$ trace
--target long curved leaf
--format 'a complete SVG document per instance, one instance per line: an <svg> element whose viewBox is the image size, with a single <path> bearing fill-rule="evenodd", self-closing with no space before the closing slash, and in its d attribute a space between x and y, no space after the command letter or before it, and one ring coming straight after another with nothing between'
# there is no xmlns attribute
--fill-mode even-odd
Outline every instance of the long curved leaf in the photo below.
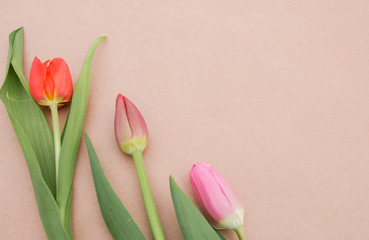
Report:
<svg viewBox="0 0 369 240"><path fill-rule="evenodd" d="M97 39L90 48L86 56L81 69L80 74L74 88L73 96L71 106L69 111L68 118L63 131L63 138L59 162L57 202L64 220L63 225L67 227L70 238L72 238L71 231L71 221L70 214L72 186L75 164L82 132L87 106L89 92L91 72L91 67L94 54L99 45L106 37L104 36Z"/></svg>
<svg viewBox="0 0 369 240"><path fill-rule="evenodd" d="M34 192L39 211L40 216L48 239L53 240L68 240L70 239L60 220L60 216L58 207L53 196L45 182L42 176L41 171L38 164L36 156L33 151L31 143L28 140L27 136L20 125L15 119L11 113L9 116L13 124L14 129L20 142L24 155L26 159L34 190Z"/></svg>
<svg viewBox="0 0 369 240"><path fill-rule="evenodd" d="M119 198L114 191L105 175L95 151L89 138L86 132L85 134L85 138L91 166L97 196L99 201L100 209L106 224L115 240L133 239L136 240L147 240Z"/></svg>
<svg viewBox="0 0 369 240"><path fill-rule="evenodd" d="M22 64L23 38L23 27L12 32L9 36L9 51L5 82L0 91L0 97L5 106L14 129L24 154L32 182L40 216L48 239L57 240L70 240L60 220L60 216L57 205L55 201L55 176L54 155L53 140L50 128L41 110L31 97L29 93L28 85L23 75Z"/></svg>
<svg viewBox="0 0 369 240"><path fill-rule="evenodd" d="M22 63L23 41L23 28L19 28L11 33L9 36L9 50L5 81L0 91L0 98L6 108L9 115L12 114L13 116L25 133L28 139L31 144L41 170L42 175L54 197L56 192L55 177L55 168L54 155L53 136L49 125L42 111L38 105L33 99L30 94L28 84L25 79L23 74Z"/></svg>

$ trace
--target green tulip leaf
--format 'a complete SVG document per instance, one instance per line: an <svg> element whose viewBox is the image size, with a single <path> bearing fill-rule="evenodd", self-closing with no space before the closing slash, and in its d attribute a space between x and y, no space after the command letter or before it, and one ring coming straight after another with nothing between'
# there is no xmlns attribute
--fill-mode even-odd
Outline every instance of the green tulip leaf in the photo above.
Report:
<svg viewBox="0 0 369 240"><path fill-rule="evenodd" d="M101 165L91 142L86 132L85 134L85 138L91 166L96 192L101 212L108 228L115 240L122 240L126 239L139 240L145 240L146 238L133 219L119 198L114 191L108 180L105 175Z"/></svg>
<svg viewBox="0 0 369 240"><path fill-rule="evenodd" d="M5 106L10 119L26 160L29 171L40 216L48 239L57 240L69 240L68 235L60 220L60 216L57 205L55 201L55 172L53 138L50 128L41 109L33 99L30 94L28 85L23 74L22 62L23 54L23 28L19 28L9 35L9 50L5 81L0 91L0 98Z"/></svg>
<svg viewBox="0 0 369 240"><path fill-rule="evenodd" d="M170 187L173 203L180 228L184 239L187 240L220 240L225 239L220 233L215 231L192 202L191 201L177 184L174 180L172 176L170 176Z"/></svg>
<svg viewBox="0 0 369 240"><path fill-rule="evenodd" d="M0 92L0 98L7 110L8 114L13 116L25 133L29 141L36 156L43 177L53 195L55 196L56 189L55 180L55 162L49 160L54 158L53 136L49 125L39 105L35 102L30 94L28 84L23 74L22 62L23 44L23 28L19 28L11 33L9 36L9 48L6 77Z"/></svg>
<svg viewBox="0 0 369 240"><path fill-rule="evenodd" d="M89 93L91 73L91 67L94 54L97 48L106 37L105 36L97 39L90 48L85 58L77 81L74 88L72 100L66 123L62 135L62 142L59 163L57 202L61 212L63 225L66 226L68 233L72 239L71 230L71 209L70 211L71 204L72 184L76 159L78 151L83 128Z"/></svg>
<svg viewBox="0 0 369 240"><path fill-rule="evenodd" d="M221 240L226 240L226 238L216 229L214 229L218 235Z"/></svg>

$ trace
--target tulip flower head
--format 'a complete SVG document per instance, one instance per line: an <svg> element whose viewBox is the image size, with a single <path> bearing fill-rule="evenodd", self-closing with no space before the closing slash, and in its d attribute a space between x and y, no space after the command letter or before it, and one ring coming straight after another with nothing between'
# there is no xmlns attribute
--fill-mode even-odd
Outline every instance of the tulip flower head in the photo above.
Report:
<svg viewBox="0 0 369 240"><path fill-rule="evenodd" d="M29 82L31 95L35 99L37 103L43 106L50 106L50 104L55 103L60 107L68 103L71 99L73 91L73 85L69 69L67 63L61 58L55 58L42 63L36 56L31 67L30 78Z"/></svg>
<svg viewBox="0 0 369 240"><path fill-rule="evenodd" d="M148 130L145 121L140 112L132 102L122 95L118 94L116 101L115 124L114 123L116 140L119 146L123 152L132 156L134 161L144 204L154 239L161 240L165 240L165 236L161 225L160 220L150 186L144 164L142 153L147 144L148 136Z"/></svg>
<svg viewBox="0 0 369 240"><path fill-rule="evenodd" d="M144 119L141 114L137 108L132 102L122 95L118 94L116 101L115 126L115 134L117 142L122 151L127 154L131 155L136 150L143 151L147 145L148 133L147 127Z"/></svg>
<svg viewBox="0 0 369 240"><path fill-rule="evenodd" d="M206 210L212 221L214 227L222 229L226 228L229 229L236 229L243 225L244 209L240 198L233 188L224 178L224 177L209 165L204 163L195 163L192 168L189 175L191 184L197 198L201 206Z"/></svg>

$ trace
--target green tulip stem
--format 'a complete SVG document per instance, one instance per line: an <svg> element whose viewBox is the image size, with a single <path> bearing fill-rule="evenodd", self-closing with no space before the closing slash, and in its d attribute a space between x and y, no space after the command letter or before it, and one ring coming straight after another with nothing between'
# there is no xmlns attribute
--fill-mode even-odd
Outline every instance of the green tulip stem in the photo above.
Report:
<svg viewBox="0 0 369 240"><path fill-rule="evenodd" d="M237 228L233 230L236 232L236 233L239 239L240 240L247 240L244 230L243 225L241 225Z"/></svg>
<svg viewBox="0 0 369 240"><path fill-rule="evenodd" d="M54 140L55 155L55 159L56 179L56 186L58 186L58 179L59 159L61 147L60 134L59 118L58 115L58 103L54 102L50 104L51 113L52 117L52 121Z"/></svg>
<svg viewBox="0 0 369 240"><path fill-rule="evenodd" d="M144 165L143 157L142 154L142 150L135 150L132 154L135 164L138 177L142 195L144 202L146 210L153 236L155 240L165 240L165 236L162 228L157 210L149 183Z"/></svg>

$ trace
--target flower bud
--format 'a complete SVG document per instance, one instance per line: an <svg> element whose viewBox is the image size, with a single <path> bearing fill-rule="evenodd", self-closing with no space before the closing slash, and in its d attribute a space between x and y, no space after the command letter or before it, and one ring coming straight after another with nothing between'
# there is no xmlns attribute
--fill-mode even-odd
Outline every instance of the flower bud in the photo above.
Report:
<svg viewBox="0 0 369 240"><path fill-rule="evenodd" d="M130 155L136 150L143 151L147 145L148 133L147 127L144 119L141 114L137 108L132 102L122 95L118 94L116 101L115 124L115 134L117 142L119 146L123 152Z"/></svg>
<svg viewBox="0 0 369 240"><path fill-rule="evenodd" d="M55 58L42 63L36 56L31 67L29 84L32 97L36 100L37 103L43 106L49 106L53 103L57 103L59 108L60 107L68 103L71 99L73 91L73 85L69 69L67 63L61 58Z"/></svg>
<svg viewBox="0 0 369 240"><path fill-rule="evenodd" d="M244 213L244 208L238 195L231 185L224 179L224 177L209 165L204 163L195 163L192 168L189 175L191 184L197 198L201 206L205 209L209 216L212 224L214 227L222 229L232 229L234 230L243 225Z"/></svg>

